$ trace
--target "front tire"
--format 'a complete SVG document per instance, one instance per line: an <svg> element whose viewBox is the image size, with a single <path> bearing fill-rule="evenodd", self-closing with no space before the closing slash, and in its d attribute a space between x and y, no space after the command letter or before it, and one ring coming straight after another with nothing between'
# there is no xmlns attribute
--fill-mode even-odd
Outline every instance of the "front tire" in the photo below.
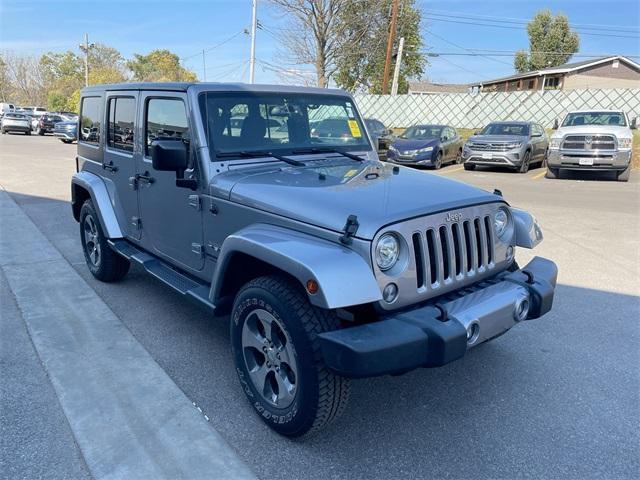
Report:
<svg viewBox="0 0 640 480"><path fill-rule="evenodd" d="M247 283L240 291L235 299L230 326L232 350L238 376L246 396L256 412L269 427L284 436L297 437L320 430L340 415L348 402L350 384L348 379L335 375L324 366L317 334L339 328L339 322L334 313L311 305L305 293L297 282L281 275L272 275L257 278Z"/></svg>
<svg viewBox="0 0 640 480"><path fill-rule="evenodd" d="M442 166L442 156L443 156L442 152L438 152L434 161L433 162L433 169L435 170L439 170Z"/></svg>
<svg viewBox="0 0 640 480"><path fill-rule="evenodd" d="M618 172L616 176L617 176L617 181L624 182L628 182L630 176L631 168L632 168L630 163L629 165L626 169L621 172Z"/></svg>
<svg viewBox="0 0 640 480"><path fill-rule="evenodd" d="M130 266L130 262L110 248L105 237L93 204L91 200L86 200L81 208L80 217L80 232L81 242L87 265L94 277L103 282L113 282L122 279L127 273Z"/></svg>
<svg viewBox="0 0 640 480"><path fill-rule="evenodd" d="M518 169L519 173L523 174L527 173L529 169L531 156L531 152L530 151L526 151L524 157L520 166Z"/></svg>
<svg viewBox="0 0 640 480"><path fill-rule="evenodd" d="M550 179L556 179L558 178L560 174L560 170L557 168L547 167L547 172L546 170L545 178Z"/></svg>
<svg viewBox="0 0 640 480"><path fill-rule="evenodd" d="M29 130L24 133L28 136L30 136L32 132L30 131L32 130Z"/></svg>

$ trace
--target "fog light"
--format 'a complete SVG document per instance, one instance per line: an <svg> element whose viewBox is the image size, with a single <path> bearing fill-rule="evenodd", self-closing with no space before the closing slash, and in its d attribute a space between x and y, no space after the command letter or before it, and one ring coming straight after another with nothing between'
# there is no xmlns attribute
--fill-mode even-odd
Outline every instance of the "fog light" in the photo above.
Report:
<svg viewBox="0 0 640 480"><path fill-rule="evenodd" d="M527 298L523 298L516 302L514 309L514 317L516 321L522 321L527 318L530 306L529 300Z"/></svg>
<svg viewBox="0 0 640 480"><path fill-rule="evenodd" d="M383 290L383 298L386 303L393 303L396 299L398 295L398 289L397 285L393 283L388 283Z"/></svg>

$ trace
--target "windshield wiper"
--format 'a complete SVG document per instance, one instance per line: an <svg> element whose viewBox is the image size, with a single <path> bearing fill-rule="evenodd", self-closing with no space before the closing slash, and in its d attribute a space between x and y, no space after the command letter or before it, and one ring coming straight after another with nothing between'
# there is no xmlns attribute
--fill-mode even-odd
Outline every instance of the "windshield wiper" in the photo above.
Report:
<svg viewBox="0 0 640 480"><path fill-rule="evenodd" d="M362 157L346 152L341 151L336 149L329 148L325 148L309 147L311 148L298 149L291 151L295 154L316 153L336 153L351 159L361 162L366 161Z"/></svg>
<svg viewBox="0 0 640 480"><path fill-rule="evenodd" d="M250 158L257 158L272 157L276 159L291 165L298 166L305 166L306 164L302 162L283 156L278 155L271 152L263 151L240 151L236 152L216 152L216 157L221 158L235 157Z"/></svg>

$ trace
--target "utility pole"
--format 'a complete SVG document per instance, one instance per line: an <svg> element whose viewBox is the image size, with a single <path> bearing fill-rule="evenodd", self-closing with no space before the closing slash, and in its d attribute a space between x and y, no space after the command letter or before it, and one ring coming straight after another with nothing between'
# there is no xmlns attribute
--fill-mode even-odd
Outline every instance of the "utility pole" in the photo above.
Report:
<svg viewBox="0 0 640 480"><path fill-rule="evenodd" d="M404 41L404 37L399 38L399 44L394 72L392 86L391 91L391 95L393 96L397 95L400 70L401 66L403 51Z"/></svg>
<svg viewBox="0 0 640 480"><path fill-rule="evenodd" d="M391 20L388 39L385 63L384 68L382 87L382 94L388 94L389 79L392 57L392 53L396 35L399 0L393 0L392 7Z"/></svg>
<svg viewBox="0 0 640 480"><path fill-rule="evenodd" d="M256 32L257 28L257 0L252 0L252 14L251 37L251 45L249 67L249 84L254 84L255 56Z"/></svg>
<svg viewBox="0 0 640 480"><path fill-rule="evenodd" d="M79 45L79 48L84 52L85 56L85 86L88 86L89 82L89 53L90 49L95 47L95 43L89 44L88 35L89 34L85 33L84 44Z"/></svg>
<svg viewBox="0 0 640 480"><path fill-rule="evenodd" d="M206 64L205 55L205 51L203 48L202 52L202 56L203 74L203 79L205 83L206 81Z"/></svg>

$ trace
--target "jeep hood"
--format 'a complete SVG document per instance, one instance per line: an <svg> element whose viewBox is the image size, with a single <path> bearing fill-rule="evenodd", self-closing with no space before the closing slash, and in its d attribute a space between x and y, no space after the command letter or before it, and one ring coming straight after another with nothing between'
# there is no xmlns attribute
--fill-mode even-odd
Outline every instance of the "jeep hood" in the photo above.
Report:
<svg viewBox="0 0 640 480"><path fill-rule="evenodd" d="M356 215L360 226L355 236L364 239L372 239L381 227L410 218L472 205L500 201L501 197L463 183L413 169L377 162L358 163L351 161L336 163L318 162L314 165L306 167L263 166L258 169L232 170L216 176L211 186L213 195L228 199L234 202L337 232L343 231L348 215Z"/></svg>

